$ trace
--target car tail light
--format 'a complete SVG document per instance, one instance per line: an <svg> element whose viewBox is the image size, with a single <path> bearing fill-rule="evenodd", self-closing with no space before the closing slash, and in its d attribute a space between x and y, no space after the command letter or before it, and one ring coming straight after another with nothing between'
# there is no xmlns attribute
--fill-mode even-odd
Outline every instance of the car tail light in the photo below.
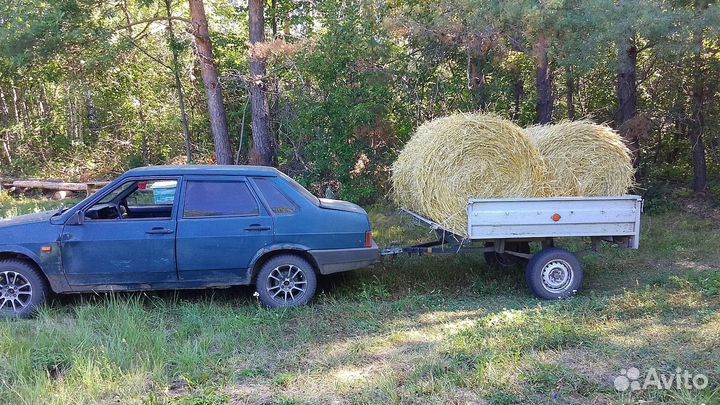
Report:
<svg viewBox="0 0 720 405"><path fill-rule="evenodd" d="M373 240L372 233L371 231L367 231L365 235L365 247L368 248L372 247L373 245Z"/></svg>

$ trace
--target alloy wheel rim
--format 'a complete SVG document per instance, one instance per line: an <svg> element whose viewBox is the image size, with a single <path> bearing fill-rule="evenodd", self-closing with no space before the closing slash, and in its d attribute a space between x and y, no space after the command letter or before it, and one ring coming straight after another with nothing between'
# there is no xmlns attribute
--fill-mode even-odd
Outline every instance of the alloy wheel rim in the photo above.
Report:
<svg viewBox="0 0 720 405"><path fill-rule="evenodd" d="M291 303L298 300L305 295L307 288L307 280L304 272L300 267L290 264L276 266L268 276L266 289L271 298L276 301L282 303Z"/></svg>
<svg viewBox="0 0 720 405"><path fill-rule="evenodd" d="M6 311L17 312L23 309L29 305L32 298L32 284L22 274L12 271L0 272L0 311Z"/></svg>
<svg viewBox="0 0 720 405"><path fill-rule="evenodd" d="M565 291L572 282L574 277L574 273L570 264L566 260L558 259L549 262L544 266L541 273L543 286L548 291L554 293L559 293Z"/></svg>

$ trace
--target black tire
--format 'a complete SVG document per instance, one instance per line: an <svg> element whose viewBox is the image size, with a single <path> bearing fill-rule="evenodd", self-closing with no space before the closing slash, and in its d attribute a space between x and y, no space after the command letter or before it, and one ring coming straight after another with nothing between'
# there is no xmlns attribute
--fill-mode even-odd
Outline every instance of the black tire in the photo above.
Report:
<svg viewBox="0 0 720 405"><path fill-rule="evenodd" d="M533 294L540 298L548 300L554 300L567 298L576 294L580 289L582 285L584 273L583 267L575 255L563 249L552 247L543 250L532 257L527 266L526 273L526 281L529 288Z"/></svg>
<svg viewBox="0 0 720 405"><path fill-rule="evenodd" d="M317 279L314 267L304 259L296 255L284 254L272 258L263 264L256 278L256 287L261 303L270 308L295 307L306 305L314 296L317 286Z"/></svg>
<svg viewBox="0 0 720 405"><path fill-rule="evenodd" d="M49 291L47 284L44 278L35 267L25 261L13 259L0 260L0 319L27 318L33 315L44 302Z"/></svg>
<svg viewBox="0 0 720 405"><path fill-rule="evenodd" d="M527 259L505 253L500 254L496 252L491 251L489 252L484 252L484 258L487 265L492 269L504 269L519 265L523 265L527 263ZM530 253L530 247L528 242L512 242L506 244L506 250L522 253ZM484 247L491 247L495 244L492 242L486 242Z"/></svg>

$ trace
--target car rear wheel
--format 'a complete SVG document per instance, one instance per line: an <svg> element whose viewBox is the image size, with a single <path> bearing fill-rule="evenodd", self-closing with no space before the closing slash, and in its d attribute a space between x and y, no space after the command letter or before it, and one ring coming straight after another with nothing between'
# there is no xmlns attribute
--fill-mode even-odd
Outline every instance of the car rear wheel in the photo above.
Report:
<svg viewBox="0 0 720 405"><path fill-rule="evenodd" d="M10 259L0 261L0 319L15 318L27 318L34 314L39 307L44 302L48 289L45 281L35 268L26 262L19 260Z"/></svg>
<svg viewBox="0 0 720 405"><path fill-rule="evenodd" d="M314 296L317 285L317 279L313 266L301 257L294 255L278 255L264 263L258 274L256 281L256 288L261 302L266 306L272 308L301 306L307 304Z"/></svg>

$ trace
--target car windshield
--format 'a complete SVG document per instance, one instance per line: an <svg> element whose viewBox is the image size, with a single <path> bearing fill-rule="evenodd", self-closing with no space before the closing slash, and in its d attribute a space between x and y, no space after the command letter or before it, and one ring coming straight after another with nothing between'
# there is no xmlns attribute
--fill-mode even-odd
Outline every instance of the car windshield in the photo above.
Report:
<svg viewBox="0 0 720 405"><path fill-rule="evenodd" d="M98 203L103 204L109 203L115 200L118 196L122 194L130 188L135 186L136 182L132 181L123 184L112 191L101 199Z"/></svg>
<svg viewBox="0 0 720 405"><path fill-rule="evenodd" d="M316 205L319 205L320 203L319 199L311 193L301 185L293 179L283 173L278 174L291 185L296 191L302 195L311 202Z"/></svg>

